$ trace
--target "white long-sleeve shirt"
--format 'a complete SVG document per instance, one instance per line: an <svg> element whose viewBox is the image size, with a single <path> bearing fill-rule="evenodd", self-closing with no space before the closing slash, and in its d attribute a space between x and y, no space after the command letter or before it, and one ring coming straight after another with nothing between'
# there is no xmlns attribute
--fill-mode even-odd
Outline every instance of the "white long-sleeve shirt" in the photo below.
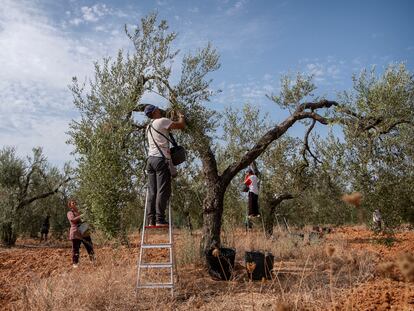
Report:
<svg viewBox="0 0 414 311"><path fill-rule="evenodd" d="M257 195L259 194L258 181L258 179L256 175L248 175L250 176L246 176L244 183L249 187L249 192L252 192L256 194Z"/></svg>
<svg viewBox="0 0 414 311"><path fill-rule="evenodd" d="M373 214L373 222L379 222L383 219L381 219L381 215L379 211L374 211Z"/></svg>

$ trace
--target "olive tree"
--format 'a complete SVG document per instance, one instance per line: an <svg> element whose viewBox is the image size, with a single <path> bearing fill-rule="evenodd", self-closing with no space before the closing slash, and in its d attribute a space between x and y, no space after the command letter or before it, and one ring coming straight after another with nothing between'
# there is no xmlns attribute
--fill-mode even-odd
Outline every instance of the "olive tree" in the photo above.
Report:
<svg viewBox="0 0 414 311"><path fill-rule="evenodd" d="M412 193L414 163L413 158L414 114L414 78L404 64L392 64L386 68L383 74L378 75L375 69L365 70L353 77L354 85L352 90L343 93L340 97L351 111L347 116L359 122L349 122L343 127L345 136L344 151L344 158L348 166L342 173L353 189L363 192L365 212L380 208L385 215L389 225L395 224L412 219L412 210L414 199ZM366 212L364 216L367 219Z"/></svg>

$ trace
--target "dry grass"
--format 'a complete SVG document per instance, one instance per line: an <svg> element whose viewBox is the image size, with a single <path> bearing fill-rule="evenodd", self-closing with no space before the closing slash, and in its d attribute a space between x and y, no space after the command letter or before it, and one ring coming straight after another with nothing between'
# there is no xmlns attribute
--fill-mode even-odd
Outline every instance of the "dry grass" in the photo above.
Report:
<svg viewBox="0 0 414 311"><path fill-rule="evenodd" d="M119 262L120 256L117 256L116 251L112 251L99 256L99 260L96 267L91 266L91 264L81 262L80 268L74 270L69 273L64 273L61 275L41 280L22 289L22 299L16 304L16 310L63 310L71 308L73 310L134 310L133 306L137 303L129 285L134 284L135 272L131 267L132 262Z"/></svg>
<svg viewBox="0 0 414 311"><path fill-rule="evenodd" d="M21 297L13 306L15 310L202 310L325 310L332 306L344 290L348 290L371 278L375 269L373 257L368 252L357 253L350 251L347 244L341 241L330 240L328 245L323 239L307 240L297 235L290 235L283 231L275 232L275 239L265 239L261 230L253 231L247 234L241 230L229 230L222 236L227 246L237 248L236 266L233 280L228 282L213 281L202 267L199 255L200 234L191 235L187 232L180 232L176 250L180 281L177 288L175 301L170 299L168 291L162 290L141 292L137 298L135 294L137 248L129 249L124 247L114 248L101 248L97 249L98 265L93 267L83 256L80 268L35 281L20 289ZM274 275L272 280L253 282L249 281L244 264L244 252L253 250L270 251L275 255Z"/></svg>

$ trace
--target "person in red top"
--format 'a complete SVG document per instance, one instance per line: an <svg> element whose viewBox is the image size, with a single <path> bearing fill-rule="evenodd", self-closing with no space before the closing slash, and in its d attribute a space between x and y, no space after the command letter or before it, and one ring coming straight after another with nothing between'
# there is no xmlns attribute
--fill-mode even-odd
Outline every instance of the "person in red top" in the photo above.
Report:
<svg viewBox="0 0 414 311"><path fill-rule="evenodd" d="M78 267L80 246L82 242L83 243L89 255L90 260L94 262L95 258L94 251L92 241L90 236L83 237L78 228L78 226L81 222L81 215L77 208L77 204L75 200L72 199L68 201L68 208L71 210L67 212L67 217L71 225L69 233L69 238L72 242L72 257L73 267L76 268Z"/></svg>
<svg viewBox="0 0 414 311"><path fill-rule="evenodd" d="M258 196L259 194L258 179L252 168L249 168L244 181L245 186L248 187L248 215L250 218L253 217L260 217L259 209Z"/></svg>

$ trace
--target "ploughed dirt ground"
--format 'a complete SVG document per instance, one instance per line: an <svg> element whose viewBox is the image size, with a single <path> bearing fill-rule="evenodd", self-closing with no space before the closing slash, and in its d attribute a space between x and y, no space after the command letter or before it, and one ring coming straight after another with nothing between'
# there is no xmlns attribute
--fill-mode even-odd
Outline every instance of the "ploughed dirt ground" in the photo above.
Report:
<svg viewBox="0 0 414 311"><path fill-rule="evenodd" d="M340 298L339 311L346 304L348 311L352 308L356 310L414 310L414 280L412 275L414 262L410 268L411 273L410 278L411 282L407 282L401 272L387 264L394 263L397 267L405 253L414 254L414 231L403 230L395 234L394 240L388 240L388 236L378 235L373 235L371 231L357 227L349 227L347 228L338 228L334 236L349 243L350 248L375 254L376 272L373 278L348 291L344 296ZM385 269L381 268L385 263Z"/></svg>
<svg viewBox="0 0 414 311"><path fill-rule="evenodd" d="M137 235L132 236L130 247L104 243L96 246L97 262L95 266L88 261L85 249L81 246L81 263L78 269L71 268L71 245L69 241L52 241L41 244L37 241L28 239L19 240L14 248L0 248L0 310L160 310L164 309L191 310L414 310L414 263L405 253L414 254L414 231L400 229L391 240L388 236L375 235L364 227L335 227L332 233L322 235L305 235L304 239L285 234L279 239L277 233L273 239L266 242L276 246L272 251L275 256L274 280L250 282L244 266L243 249L249 249L257 242L250 236L238 230L226 234L225 242L237 250L234 279L228 282L212 280L198 260L198 247L199 235L189 236L188 232L177 230L176 241L179 281L174 302L168 299L166 294L149 294L139 299L135 298L136 262L139 248ZM151 253L149 261L157 261L157 256ZM264 240L258 231L257 239Z"/></svg>

